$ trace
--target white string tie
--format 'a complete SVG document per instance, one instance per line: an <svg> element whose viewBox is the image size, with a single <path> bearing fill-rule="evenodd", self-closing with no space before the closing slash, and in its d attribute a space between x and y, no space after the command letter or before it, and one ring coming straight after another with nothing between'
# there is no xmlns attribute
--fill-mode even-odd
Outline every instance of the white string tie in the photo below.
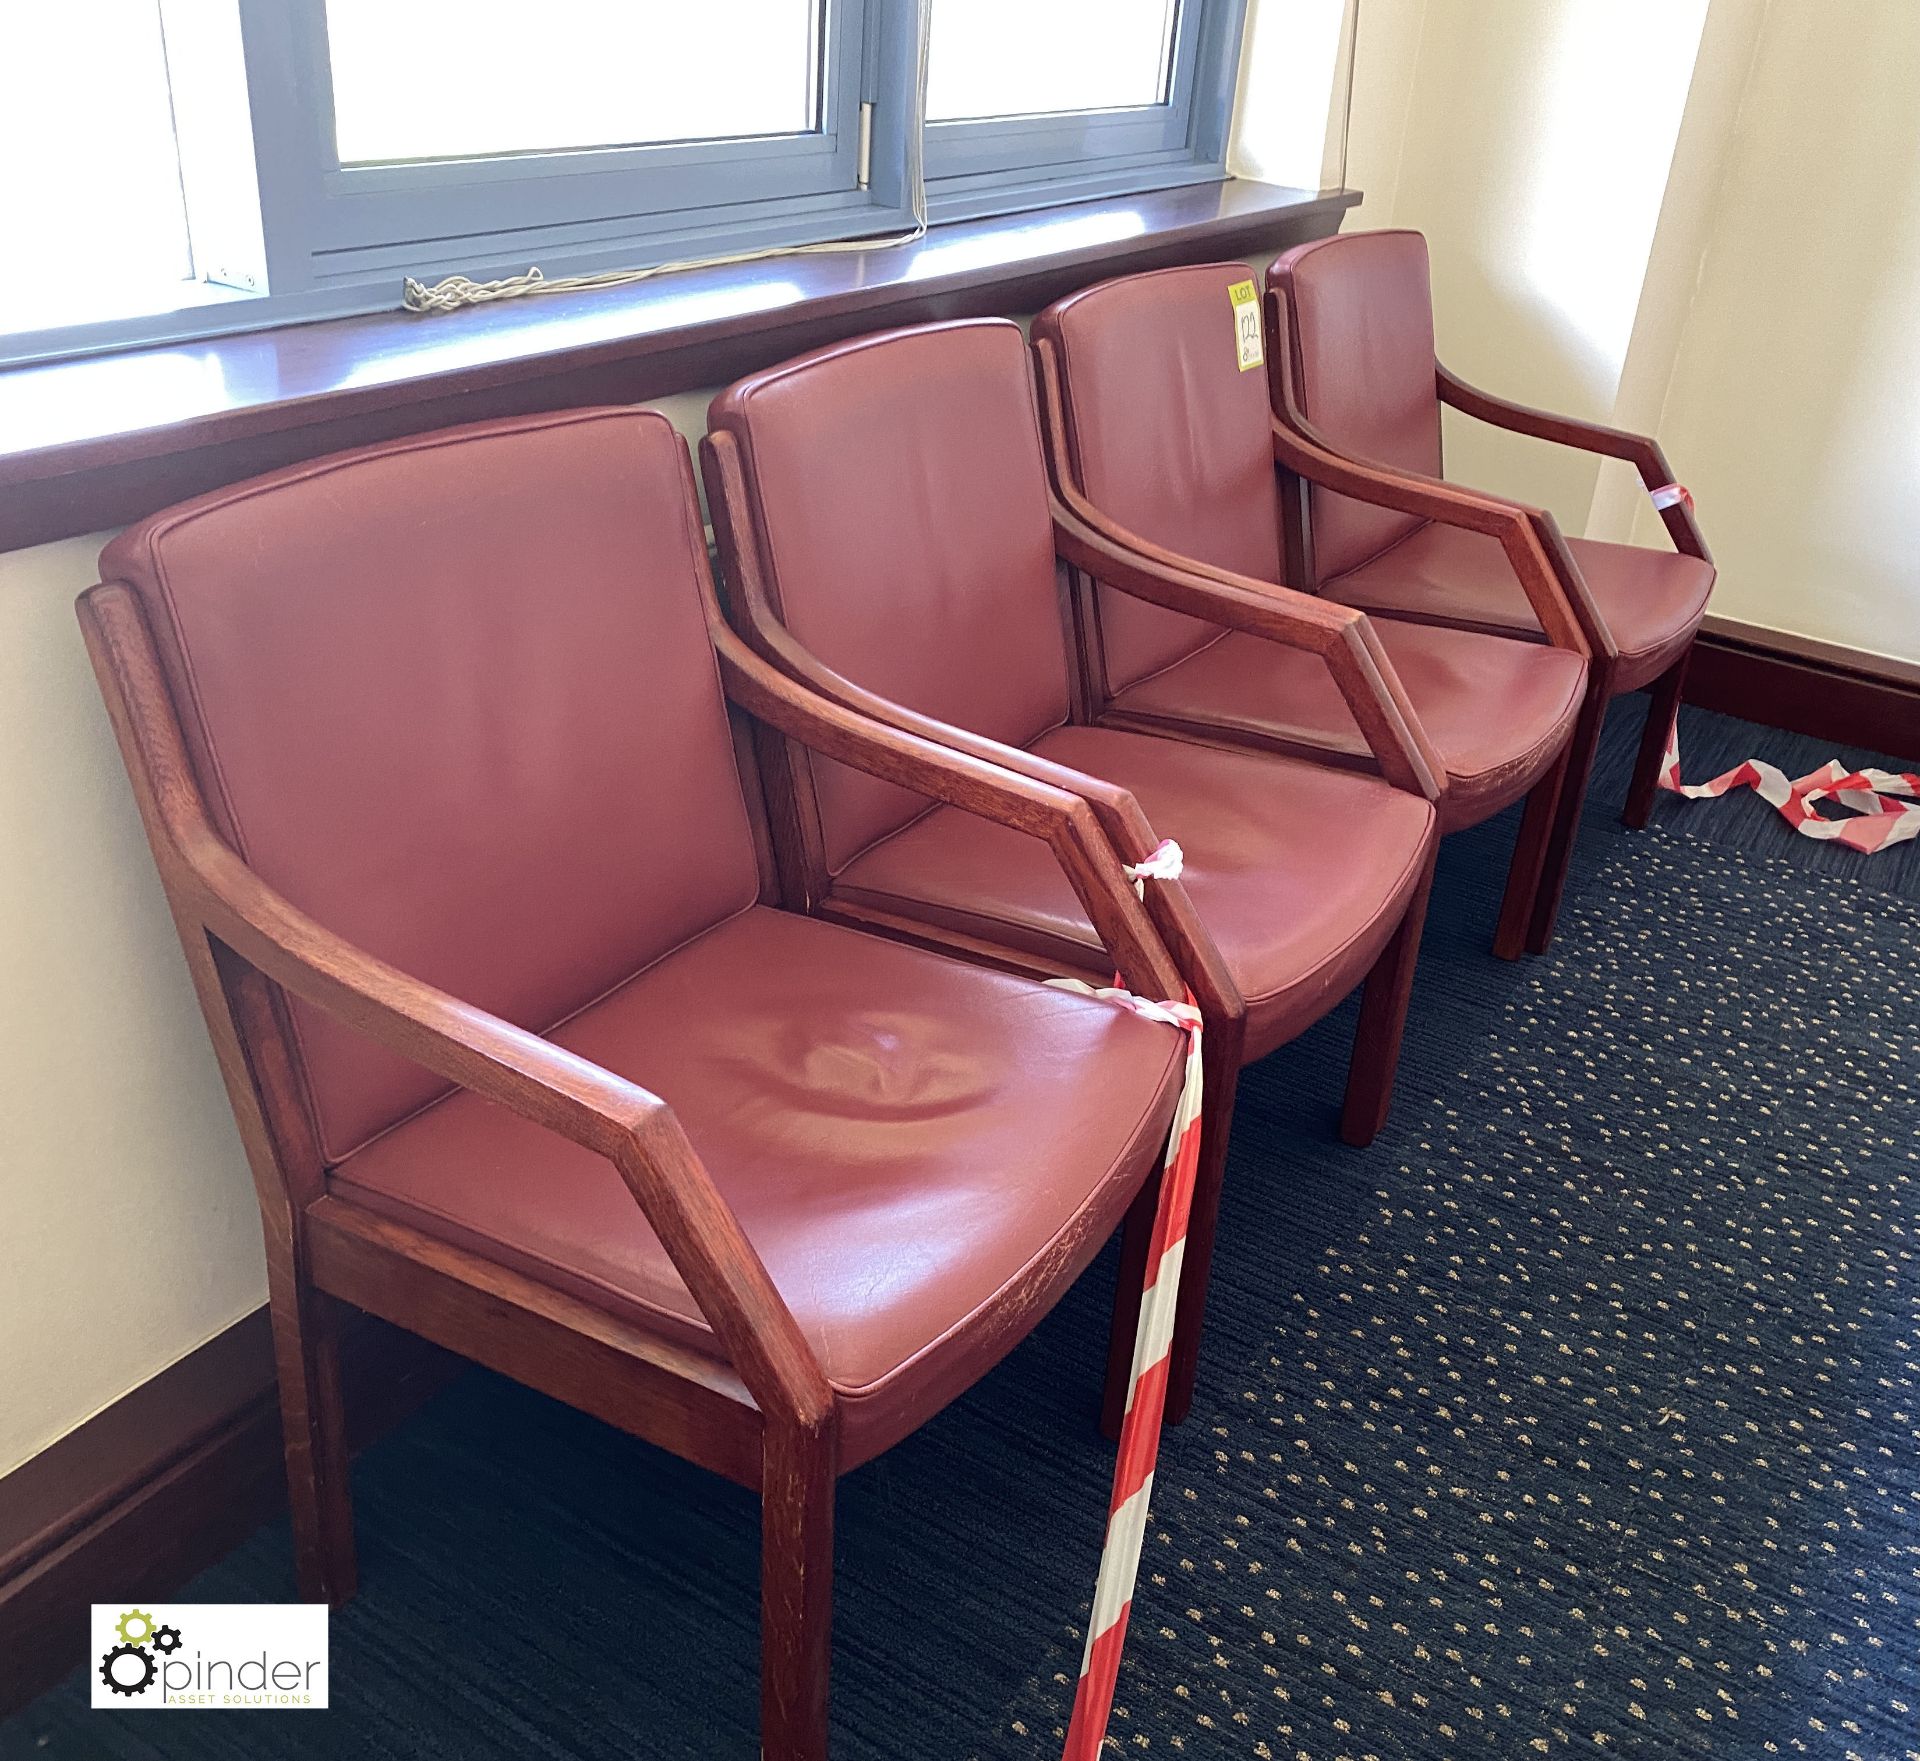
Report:
<svg viewBox="0 0 1920 1761"><path fill-rule="evenodd" d="M570 276L547 277L536 265L522 273L480 283L457 273L430 285L410 276L403 279L402 309L420 315L445 314L480 305L535 295L619 287L689 270L732 266L799 254L822 254L881 249L917 242L928 230L924 161L924 133L928 56L928 9L920 9L917 73L912 114L908 119L906 179L911 195L912 227L894 233L771 247L678 260L644 267Z"/></svg>

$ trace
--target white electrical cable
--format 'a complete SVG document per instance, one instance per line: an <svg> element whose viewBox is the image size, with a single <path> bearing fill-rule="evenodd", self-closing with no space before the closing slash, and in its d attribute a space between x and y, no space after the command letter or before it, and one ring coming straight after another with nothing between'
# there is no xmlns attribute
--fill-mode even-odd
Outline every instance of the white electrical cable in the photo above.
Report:
<svg viewBox="0 0 1920 1761"><path fill-rule="evenodd" d="M798 254L833 253L885 248L918 241L928 231L924 166L924 122L926 105L930 6L917 5L916 73L912 115L908 118L906 168L914 223L911 229L889 235L872 235L794 245L765 247L740 252L680 260L634 269L549 278L535 265L522 274L480 283L455 274L431 285L409 276L403 282L402 309L419 314L449 313L477 305L532 295L622 286L692 269L727 266Z"/></svg>

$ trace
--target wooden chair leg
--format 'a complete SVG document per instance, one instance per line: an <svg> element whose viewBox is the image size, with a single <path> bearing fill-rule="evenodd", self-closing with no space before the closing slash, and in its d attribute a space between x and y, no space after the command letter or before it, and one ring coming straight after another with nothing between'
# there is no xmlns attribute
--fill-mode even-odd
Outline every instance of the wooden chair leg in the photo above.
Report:
<svg viewBox="0 0 1920 1761"><path fill-rule="evenodd" d="M1546 866L1561 793L1567 779L1572 741L1528 795L1512 857L1493 947L1496 958L1513 961L1526 951L1527 938L1537 900L1546 878Z"/></svg>
<svg viewBox="0 0 1920 1761"><path fill-rule="evenodd" d="M1539 955L1550 947L1570 865L1592 767L1611 694L1609 676L1597 671L1592 677L1570 744L1551 835L1544 857L1541 876L1525 946L1527 952Z"/></svg>
<svg viewBox="0 0 1920 1761"><path fill-rule="evenodd" d="M1203 1040L1204 1096L1201 1145L1184 1252L1169 1365L1164 1417L1167 1424L1184 1423L1192 1408L1203 1329L1205 1303L1242 1050L1242 1024L1219 1025L1209 1022Z"/></svg>
<svg viewBox="0 0 1920 1761"><path fill-rule="evenodd" d="M831 1436L769 1424L765 1445L762 1496L762 1597L761 1750L764 1761L827 1761L829 1695L835 1468Z"/></svg>
<svg viewBox="0 0 1920 1761"><path fill-rule="evenodd" d="M1667 736L1680 703L1692 645L1677 662L1649 688L1649 705L1622 819L1630 829L1643 829L1648 823L1657 791L1660 769L1666 749Z"/></svg>
<svg viewBox="0 0 1920 1761"><path fill-rule="evenodd" d="M353 1596L358 1583L350 1499L348 1455L340 1377L339 1340L345 1306L323 1293L302 1286L286 1254L270 1254L270 1308L280 1401L298 1587L303 1600L339 1607Z"/></svg>
<svg viewBox="0 0 1920 1761"><path fill-rule="evenodd" d="M1104 1437L1117 1444L1128 1401L1145 1270L1161 1182L1158 1176L1147 1181L1129 1208L1123 1224L1099 1428Z"/></svg>
<svg viewBox="0 0 1920 1761"><path fill-rule="evenodd" d="M1366 979L1340 1127L1340 1138L1351 1147L1370 1145L1385 1120L1389 1109L1433 874L1432 857L1399 925Z"/></svg>

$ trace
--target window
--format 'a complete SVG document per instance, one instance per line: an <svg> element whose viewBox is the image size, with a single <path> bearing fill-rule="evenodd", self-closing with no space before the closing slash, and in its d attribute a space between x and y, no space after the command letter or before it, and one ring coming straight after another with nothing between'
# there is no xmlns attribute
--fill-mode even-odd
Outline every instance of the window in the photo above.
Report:
<svg viewBox="0 0 1920 1761"><path fill-rule="evenodd" d="M1144 107L1168 101L1174 24L1179 10L1172 0L1071 0L1036 10L1024 0L935 0L927 114L929 122L983 120ZM1018 39L1020 55L1006 54L1006 43Z"/></svg>
<svg viewBox="0 0 1920 1761"><path fill-rule="evenodd" d="M395 6L392 0L326 0L326 21L337 155L348 166L743 137L798 135L817 128L822 82L820 23L812 6L779 0L735 0L726 34L716 33L702 8L606 7L593 0L548 0L536 10L520 4L467 15L465 28L450 31L444 8Z"/></svg>
<svg viewBox="0 0 1920 1761"><path fill-rule="evenodd" d="M1244 0L580 0L464 0L456 8L381 0L61 0L61 4L0 6L0 231L14 261L33 267L0 291L0 361L394 306L402 276L573 274L902 230L914 221L917 148L935 220L1221 175L1226 115ZM920 119L922 33L926 32L926 121Z"/></svg>
<svg viewBox="0 0 1920 1761"><path fill-rule="evenodd" d="M111 316L137 306L167 307L187 297L195 278L158 12L151 0L74 0L70 5L14 8L0 19L0 209L7 256L19 271L0 285L0 333L59 323L70 314Z"/></svg>
<svg viewBox="0 0 1920 1761"><path fill-rule="evenodd" d="M926 169L937 212L954 216L1021 207L1221 175L1245 6L1205 0L932 0L926 120Z"/></svg>

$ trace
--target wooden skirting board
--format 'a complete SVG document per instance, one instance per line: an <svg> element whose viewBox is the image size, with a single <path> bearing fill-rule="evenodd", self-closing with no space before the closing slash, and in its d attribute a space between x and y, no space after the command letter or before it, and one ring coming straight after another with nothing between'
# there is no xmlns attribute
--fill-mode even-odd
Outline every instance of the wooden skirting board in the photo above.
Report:
<svg viewBox="0 0 1920 1761"><path fill-rule="evenodd" d="M1887 754L1910 763L1920 762L1920 666L1711 618L1695 645L1684 693L1686 703L1849 747Z"/></svg>
<svg viewBox="0 0 1920 1761"><path fill-rule="evenodd" d="M267 1311L261 1307L0 1480L0 1717L19 1707L85 1661L89 1605L97 1600L164 1600L285 1506L284 1464ZM351 1333L344 1353L348 1414L357 1445L366 1443L414 1411L460 1367L460 1359L368 1316ZM289 1572L287 1598L296 1594Z"/></svg>

